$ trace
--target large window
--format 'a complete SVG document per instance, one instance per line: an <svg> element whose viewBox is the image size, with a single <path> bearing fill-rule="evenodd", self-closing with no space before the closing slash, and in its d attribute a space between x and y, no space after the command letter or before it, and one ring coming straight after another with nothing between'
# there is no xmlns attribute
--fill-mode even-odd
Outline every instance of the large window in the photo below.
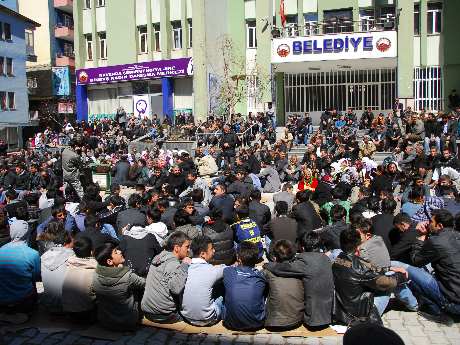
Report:
<svg viewBox="0 0 460 345"><path fill-rule="evenodd" d="M91 0L84 0L84 9L91 9Z"/></svg>
<svg viewBox="0 0 460 345"><path fill-rule="evenodd" d="M8 23L3 23L3 39L6 40L12 40L11 27L12 26Z"/></svg>
<svg viewBox="0 0 460 345"><path fill-rule="evenodd" d="M188 28L189 32L188 41L188 48L192 48L193 44L193 32L192 23L192 19L188 19Z"/></svg>
<svg viewBox="0 0 460 345"><path fill-rule="evenodd" d="M427 30L428 34L434 34L441 33L442 31L442 3L428 3L427 20L428 21L427 26Z"/></svg>
<svg viewBox="0 0 460 345"><path fill-rule="evenodd" d="M419 4L415 4L414 7L414 35L420 35L420 6Z"/></svg>
<svg viewBox="0 0 460 345"><path fill-rule="evenodd" d="M93 44L92 35L87 35L85 36L86 44L86 52L88 62L93 60Z"/></svg>
<svg viewBox="0 0 460 345"><path fill-rule="evenodd" d="M106 33L104 32L100 32L99 35L99 43L100 55L100 59L104 60L107 59L107 50Z"/></svg>
<svg viewBox="0 0 460 345"><path fill-rule="evenodd" d="M0 91L0 106L1 110L7 110L7 93L2 91Z"/></svg>
<svg viewBox="0 0 460 345"><path fill-rule="evenodd" d="M364 32L373 30L375 27L375 13L374 8L362 8L364 9L360 9L359 17L360 25L360 31Z"/></svg>
<svg viewBox="0 0 460 345"><path fill-rule="evenodd" d="M429 111L438 110L442 110L443 104L443 89L442 85L443 79L442 72L442 68L438 66L431 66L433 67L415 68L414 73L415 111L419 111L424 109Z"/></svg>
<svg viewBox="0 0 460 345"><path fill-rule="evenodd" d="M317 13L308 13L304 15L305 24L304 31L304 35L307 36L315 35L319 34L318 17Z"/></svg>
<svg viewBox="0 0 460 345"><path fill-rule="evenodd" d="M13 92L8 92L8 107L10 110L14 110L16 109L15 98L15 93Z"/></svg>
<svg viewBox="0 0 460 345"><path fill-rule="evenodd" d="M161 24L157 23L153 25L154 44L154 50L158 52L162 51L161 50L161 38L160 25Z"/></svg>
<svg viewBox="0 0 460 345"><path fill-rule="evenodd" d="M353 14L352 9L345 9L341 10L324 11L324 33L334 33L349 32L353 32Z"/></svg>
<svg viewBox="0 0 460 345"><path fill-rule="evenodd" d="M138 28L139 38L139 52L140 54L144 54L148 53L148 39L147 28L146 26L142 26Z"/></svg>
<svg viewBox="0 0 460 345"><path fill-rule="evenodd" d="M247 48L257 48L256 28L256 21L254 20L249 20L246 22L247 30Z"/></svg>
<svg viewBox="0 0 460 345"><path fill-rule="evenodd" d="M7 76L12 77L14 76L13 61L13 59L11 58L6 58L6 72Z"/></svg>
<svg viewBox="0 0 460 345"><path fill-rule="evenodd" d="M179 21L175 21L171 23L172 27L173 48L174 49L182 49L182 31L181 22Z"/></svg>

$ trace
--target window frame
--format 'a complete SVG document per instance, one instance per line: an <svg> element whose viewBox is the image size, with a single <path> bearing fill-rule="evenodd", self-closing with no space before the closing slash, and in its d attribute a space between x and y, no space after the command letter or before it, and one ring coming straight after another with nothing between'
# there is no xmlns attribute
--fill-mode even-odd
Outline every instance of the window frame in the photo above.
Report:
<svg viewBox="0 0 460 345"><path fill-rule="evenodd" d="M6 75L5 71L5 67L6 59L4 56L0 56L0 76L4 76Z"/></svg>
<svg viewBox="0 0 460 345"><path fill-rule="evenodd" d="M26 47L30 47L30 48L34 49L34 31L32 30L27 30L26 29L25 34ZM28 44L31 42L33 44Z"/></svg>
<svg viewBox="0 0 460 345"><path fill-rule="evenodd" d="M91 9L91 0L84 0L83 7L83 9Z"/></svg>
<svg viewBox="0 0 460 345"><path fill-rule="evenodd" d="M10 58L6 57L5 60L6 60L5 64L6 70L5 72L6 76L10 77L14 77L14 63L13 58ZM8 63L11 62L10 64Z"/></svg>
<svg viewBox="0 0 460 345"><path fill-rule="evenodd" d="M175 50L180 50L183 48L182 37L182 26L181 21L173 21L172 23L171 21L172 39L172 49ZM177 35L177 42L176 39L176 33ZM175 44L178 43L177 45Z"/></svg>
<svg viewBox="0 0 460 345"><path fill-rule="evenodd" d="M7 99L7 92L5 91L0 91L0 111L6 111L8 110L7 105L8 100Z"/></svg>
<svg viewBox="0 0 460 345"><path fill-rule="evenodd" d="M94 47L93 42L92 35L85 35L86 56L86 61L93 61L94 59Z"/></svg>
<svg viewBox="0 0 460 345"><path fill-rule="evenodd" d="M154 23L153 26L154 45L155 45L153 49L154 49L153 51L157 52L161 52L161 28L160 23Z"/></svg>
<svg viewBox="0 0 460 345"><path fill-rule="evenodd" d="M420 9L420 5L418 4L414 4L414 34L415 36L419 36L421 33L421 20ZM419 20L416 20L417 19Z"/></svg>
<svg viewBox="0 0 460 345"><path fill-rule="evenodd" d="M139 48L139 54L148 54L149 50L148 41L148 34L147 27L145 26L139 26L138 28ZM143 51L142 49L143 39L144 41L145 48ZM144 30L145 28L145 32L141 32Z"/></svg>
<svg viewBox="0 0 460 345"><path fill-rule="evenodd" d="M12 41L12 37L11 24L9 23L3 22L3 39L10 42ZM7 37L7 36L7 31L9 35L9 37ZM6 29L8 26L8 32Z"/></svg>
<svg viewBox="0 0 460 345"><path fill-rule="evenodd" d="M102 60L107 60L108 56L107 45L107 40L105 31L100 33L98 33L99 49L99 59Z"/></svg>
<svg viewBox="0 0 460 345"><path fill-rule="evenodd" d="M104 0L95 0L97 1L96 5L97 9L99 7L105 7L106 5L106 1Z"/></svg>
<svg viewBox="0 0 460 345"><path fill-rule="evenodd" d="M428 3L427 14L427 34L430 35L438 35L442 33L443 31L443 7L441 2L436 2L432 3ZM440 27L439 31L436 31L438 21L437 18L437 14L439 14ZM440 8L434 8L432 7L439 4ZM431 33L430 30L430 21L431 23ZM430 6L431 4L432 8L430 10Z"/></svg>
<svg viewBox="0 0 460 345"><path fill-rule="evenodd" d="M192 19L189 19L187 20L188 24L188 49L193 48L193 23Z"/></svg>
<svg viewBox="0 0 460 345"><path fill-rule="evenodd" d="M247 20L246 23L246 48L249 49L257 49L257 27L256 20ZM251 35L252 37L252 45L251 42Z"/></svg>
<svg viewBox="0 0 460 345"><path fill-rule="evenodd" d="M7 92L7 106L8 110L16 110L16 101L15 92ZM11 98L13 102L11 106Z"/></svg>

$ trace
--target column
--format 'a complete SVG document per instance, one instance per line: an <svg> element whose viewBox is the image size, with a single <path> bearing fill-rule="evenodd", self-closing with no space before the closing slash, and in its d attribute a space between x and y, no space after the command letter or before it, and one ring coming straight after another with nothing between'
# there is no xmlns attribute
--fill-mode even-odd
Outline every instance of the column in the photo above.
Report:
<svg viewBox="0 0 460 345"><path fill-rule="evenodd" d="M162 86L163 108L163 115L168 118L172 120L173 112L173 80L172 78L168 78L164 77L166 78L162 78Z"/></svg>
<svg viewBox="0 0 460 345"><path fill-rule="evenodd" d="M153 27L152 18L152 1L150 0L144 0L146 1L147 19L147 27L148 47L148 52L149 60L153 61L154 41Z"/></svg>
<svg viewBox="0 0 460 345"><path fill-rule="evenodd" d="M189 24L187 18L187 4L186 0L181 0L181 17L182 37L182 55L183 57L187 57L187 53L189 38Z"/></svg>
<svg viewBox="0 0 460 345"><path fill-rule="evenodd" d="M99 40L96 21L97 21L96 10L96 0L91 0L91 7L92 27L92 31L93 53L93 66L98 68L99 64L100 50Z"/></svg>
<svg viewBox="0 0 460 345"><path fill-rule="evenodd" d="M273 8L271 1L256 1L256 25L257 45L258 43L256 61L259 74L259 82L265 87L261 95L261 100L263 103L272 102L272 94L271 90L272 86L271 53L272 48L271 45L271 28ZM268 20L268 25L266 25Z"/></svg>
<svg viewBox="0 0 460 345"><path fill-rule="evenodd" d="M414 63L414 54L413 45L414 35L413 33L414 23L413 0L398 0L396 8L398 20L398 25L397 29L398 33L398 43L397 66L397 83L398 97L403 100L405 106L412 105L412 101L414 97L413 83Z"/></svg>
<svg viewBox="0 0 460 345"><path fill-rule="evenodd" d="M282 72L277 72L274 77L276 85L276 108L277 126L284 126L285 122L285 110L284 87L284 73Z"/></svg>
<svg viewBox="0 0 460 345"><path fill-rule="evenodd" d="M76 107L77 121L79 122L83 121L83 120L87 122L88 120L88 99L87 86L85 85L76 85Z"/></svg>
<svg viewBox="0 0 460 345"><path fill-rule="evenodd" d="M299 29L299 32L302 32L301 36L303 36L305 21L303 5L303 0L297 0L297 17Z"/></svg>
<svg viewBox="0 0 460 345"><path fill-rule="evenodd" d="M165 60L170 59L171 53L172 41L171 37L172 33L170 18L170 4L169 0L160 0L160 24L161 46L161 51L162 59Z"/></svg>
<svg viewBox="0 0 460 345"><path fill-rule="evenodd" d="M426 66L427 64L427 11L428 7L427 4L427 0L420 0L419 8L420 28L420 65L422 66Z"/></svg>

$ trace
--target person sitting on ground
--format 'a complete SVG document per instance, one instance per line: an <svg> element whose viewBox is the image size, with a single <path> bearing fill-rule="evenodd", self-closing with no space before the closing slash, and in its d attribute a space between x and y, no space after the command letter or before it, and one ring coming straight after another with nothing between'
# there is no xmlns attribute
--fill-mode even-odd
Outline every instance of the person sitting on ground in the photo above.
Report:
<svg viewBox="0 0 460 345"><path fill-rule="evenodd" d="M193 202L194 208L195 209L198 216L205 217L208 215L209 211L208 203L207 202L204 206L203 201L204 197L203 196L203 191L200 189L194 189L190 194L190 196Z"/></svg>
<svg viewBox="0 0 460 345"><path fill-rule="evenodd" d="M130 226L128 225L122 232L119 248L122 252L124 257L123 261L126 262L126 266L133 270L134 273L142 277L146 277L152 260L156 256L162 251L162 248L158 242L155 235L148 231L147 227L135 226Z"/></svg>
<svg viewBox="0 0 460 345"><path fill-rule="evenodd" d="M57 245L62 245L65 239L70 238L69 233L65 231L64 227L64 223L61 221L51 221L47 226L45 231L38 236L37 239L38 251L41 256L48 250L53 247Z"/></svg>
<svg viewBox="0 0 460 345"><path fill-rule="evenodd" d="M95 257L98 263L93 280L94 291L96 295L98 318L99 322L106 328L119 331L125 331L135 329L140 320L140 315L136 298L142 293L145 285L145 279L136 275L131 269L122 265L125 261L121 250L111 243L107 243L97 249L95 253Z"/></svg>
<svg viewBox="0 0 460 345"><path fill-rule="evenodd" d="M390 230L389 235L390 245L391 243L390 252L390 256L391 260L399 261L410 265L411 261L410 255L413 247L417 241L418 234L413 223L408 215L404 213L399 213L394 217L393 222L393 226Z"/></svg>
<svg viewBox="0 0 460 345"><path fill-rule="evenodd" d="M330 261L327 256L321 253L321 241L318 234L313 232L303 234L299 241L301 253L296 255L294 259L290 261L269 263L264 265L264 269L279 277L302 279L304 290L304 323L310 327L323 327L331 324L331 318L333 305L334 287Z"/></svg>
<svg viewBox="0 0 460 345"><path fill-rule="evenodd" d="M233 330L246 331L258 329L264 327L265 311L265 299L267 284L265 276L258 270L254 268L259 259L259 248L255 243L247 242L243 242L238 246L237 255L237 266L225 267L223 275L223 280L225 289L223 325L227 328Z"/></svg>
<svg viewBox="0 0 460 345"><path fill-rule="evenodd" d="M91 242L94 250L101 245L105 243L111 243L118 244L119 242L118 240L107 234L101 233L101 225L99 220L94 214L90 214L85 217L84 223L85 225L85 231L80 232L75 236L77 240L83 238L88 238Z"/></svg>
<svg viewBox="0 0 460 345"><path fill-rule="evenodd" d="M260 230L271 220L271 212L269 207L261 202L261 192L258 190L253 190L250 195L249 202L249 217L255 221Z"/></svg>
<svg viewBox="0 0 460 345"><path fill-rule="evenodd" d="M209 326L221 321L223 314L223 297L218 295L217 287L219 282L223 277L223 272L225 265L214 266L209 263L212 259L215 251L211 239L206 236L196 236L191 243L191 248L193 255L192 261L188 269L188 273L183 295L181 315L191 324L197 326Z"/></svg>
<svg viewBox="0 0 460 345"><path fill-rule="evenodd" d="M348 328L343 337L343 345L366 345L370 344L375 345L405 345L404 341L401 338L397 333L390 329L385 327L370 323L364 323Z"/></svg>
<svg viewBox="0 0 460 345"><path fill-rule="evenodd" d="M11 241L0 248L0 312L13 313L31 313L35 307L38 299L36 288L36 282L40 281L40 257L37 251L29 247L26 242L29 232L27 222L16 222L10 225L10 235Z"/></svg>
<svg viewBox="0 0 460 345"><path fill-rule="evenodd" d="M256 222L249 217L249 208L245 204L236 209L236 213L237 221L231 226L233 231L234 235L235 242L239 245L243 242L248 241L254 243L258 246L259 250L259 258L261 259L263 255L263 247L261 235L261 232Z"/></svg>
<svg viewBox="0 0 460 345"><path fill-rule="evenodd" d="M420 304L419 313L426 319L451 326L453 321L447 313L460 316L460 237L458 232L453 229L454 219L448 210L432 210L432 215L430 223L422 222L417 225L419 236L411 254L411 261L414 266L407 266L410 282L410 287ZM431 263L434 271L434 276L421 267Z"/></svg>
<svg viewBox="0 0 460 345"><path fill-rule="evenodd" d="M342 205L337 204L333 205L330 211L330 215L332 222L332 224L325 226L319 233L324 246L328 250L340 249L340 233L350 227L346 223L347 211Z"/></svg>
<svg viewBox="0 0 460 345"><path fill-rule="evenodd" d="M157 209L148 209L146 213L147 224L148 224L145 228L147 232L154 235L159 245L162 247L164 246L167 239L168 231L167 226L161 220L161 212Z"/></svg>
<svg viewBox="0 0 460 345"><path fill-rule="evenodd" d="M266 305L266 315L265 326L266 328L280 331L295 328L302 324L304 311L304 287L301 279L295 278L285 278L279 277L274 274L268 269L264 269L263 272L268 283L269 289ZM289 240L282 239L272 242L270 256L276 263L285 263L289 264L295 257L297 247Z"/></svg>
<svg viewBox="0 0 460 345"><path fill-rule="evenodd" d="M64 279L62 290L62 299L63 311L68 314L73 319L84 322L91 322L95 320L95 314L96 308L95 301L96 297L93 288L93 277L97 264L92 254L92 250L93 246L89 238L81 237L83 238L76 239L73 248L75 255L67 259L67 272Z"/></svg>
<svg viewBox="0 0 460 345"><path fill-rule="evenodd" d="M48 249L41 257L41 274L44 290L39 302L45 306L48 311L52 312L61 313L62 311L62 292L65 276L67 272L67 262L70 257L74 255L73 246L73 239L63 228L62 223L51 222L48 226L49 227L53 224L60 224L60 236L54 238L53 242L53 246ZM46 232L42 234L48 234Z"/></svg>
<svg viewBox="0 0 460 345"><path fill-rule="evenodd" d="M224 221L230 224L233 222L233 212L234 198L230 195L226 193L226 188L225 184L218 184L214 189L214 195L209 204L209 209L212 210L215 208L221 209L223 213L223 217Z"/></svg>
<svg viewBox="0 0 460 345"><path fill-rule="evenodd" d="M64 204L55 204L52 208L52 215L43 222L37 226L37 235L39 235L45 231L47 225L52 221L63 221L64 223L65 230L70 233L77 228L76 224L75 219L65 208Z"/></svg>
<svg viewBox="0 0 460 345"><path fill-rule="evenodd" d="M295 199L295 195L293 193L293 187L291 183L285 183L282 188L282 191L277 193L273 195L273 201L275 204L279 201L283 201L287 202L288 206L288 213L290 213L294 204Z"/></svg>
<svg viewBox="0 0 460 345"><path fill-rule="evenodd" d="M359 257L359 246L361 243L361 236L354 228L343 231L340 235L340 242L342 251L335 260L332 266L332 270L334 278L336 305L334 313L334 317L336 321L349 325L353 325L362 322L373 322L379 324L383 324L377 309L373 303L374 293L377 291L390 291L394 289L399 285L407 281L407 273L404 269L397 267L391 267L390 270L396 273L390 276L385 275L385 272L378 269Z"/></svg>
<svg viewBox="0 0 460 345"><path fill-rule="evenodd" d="M142 204L142 197L138 194L135 193L130 196L128 200L128 204L129 208L125 210L118 213L116 223L117 227L118 235L121 235L121 230L128 224L132 225L145 226L146 224L146 219L145 214L140 211L140 208Z"/></svg>
<svg viewBox="0 0 460 345"><path fill-rule="evenodd" d="M322 220L312 202L310 201L312 194L310 191L302 191L296 193L297 204L292 208L292 212L290 216L296 220L298 227L297 234L299 238L303 236L303 234L321 228L323 224Z"/></svg>
<svg viewBox="0 0 460 345"><path fill-rule="evenodd" d="M291 241L292 243L296 243L298 237L297 230L297 224L296 220L287 216L288 210L288 206L287 202L283 201L279 201L275 203L275 211L276 217L272 219L269 223L264 226L264 231L269 240L268 242L266 237L267 248L271 247L269 242L275 242L275 241L283 239Z"/></svg>
<svg viewBox="0 0 460 345"><path fill-rule="evenodd" d="M212 239L215 252L213 257L210 262L216 265L221 264L230 265L235 262L234 237L233 231L229 225L222 220L222 211L219 209L214 209L209 215L209 220L205 224L203 228L203 235L207 236Z"/></svg>
<svg viewBox="0 0 460 345"><path fill-rule="evenodd" d="M142 310L145 314L146 318L154 322L169 323L174 323L180 321L181 317L178 312L180 305L179 297L183 292L187 278L188 265L191 261L188 257L190 242L189 238L183 232L177 231L170 235L162 252L154 258L150 267L146 280L146 288L142 299L141 306Z"/></svg>

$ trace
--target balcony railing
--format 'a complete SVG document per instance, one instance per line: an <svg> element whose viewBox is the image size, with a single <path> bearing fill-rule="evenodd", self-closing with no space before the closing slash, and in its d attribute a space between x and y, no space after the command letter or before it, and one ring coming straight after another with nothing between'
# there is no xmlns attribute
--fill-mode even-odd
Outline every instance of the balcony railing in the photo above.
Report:
<svg viewBox="0 0 460 345"><path fill-rule="evenodd" d="M302 26L293 23L291 24L287 23L284 28L273 27L272 31L272 38L301 37L325 34L333 34L359 32L381 31L396 30L396 21L394 17L377 18L367 17L368 18L357 21L338 19L334 19L322 22L312 21L307 22Z"/></svg>
<svg viewBox="0 0 460 345"><path fill-rule="evenodd" d="M73 42L74 40L74 28L71 26L57 25L55 28L55 37L58 38Z"/></svg>
<svg viewBox="0 0 460 345"><path fill-rule="evenodd" d="M59 9L65 12L69 13L73 13L73 0L54 0L54 7Z"/></svg>
<svg viewBox="0 0 460 345"><path fill-rule="evenodd" d="M61 67L69 66L71 67L75 67L75 57L73 53L59 53L57 54L56 55L56 66Z"/></svg>

